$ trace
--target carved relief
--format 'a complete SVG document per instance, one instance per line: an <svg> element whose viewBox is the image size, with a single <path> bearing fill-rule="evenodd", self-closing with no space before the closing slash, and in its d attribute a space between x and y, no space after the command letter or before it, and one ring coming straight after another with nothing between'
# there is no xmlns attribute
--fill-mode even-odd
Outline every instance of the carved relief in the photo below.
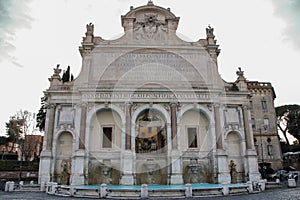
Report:
<svg viewBox="0 0 300 200"><path fill-rule="evenodd" d="M159 39L163 39L166 37L167 31L166 23L157 19L158 15L156 14L145 14L144 17L144 21L140 22L135 22L134 27L135 39L138 40L152 39L155 40Z"/></svg>

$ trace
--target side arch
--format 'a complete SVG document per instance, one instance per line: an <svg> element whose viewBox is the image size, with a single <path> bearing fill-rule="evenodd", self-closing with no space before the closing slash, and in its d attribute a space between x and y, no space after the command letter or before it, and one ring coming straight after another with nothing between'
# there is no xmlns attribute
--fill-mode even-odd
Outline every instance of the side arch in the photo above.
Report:
<svg viewBox="0 0 300 200"><path fill-rule="evenodd" d="M54 146L55 148L53 149L54 153L54 162L53 177L57 182L61 184L65 184L69 185L71 181L72 167L72 158L74 154L75 142L74 134L72 131L68 130L61 130L55 135Z"/></svg>
<svg viewBox="0 0 300 200"><path fill-rule="evenodd" d="M241 182L245 181L245 161L244 156L245 142L244 138L240 132L238 131L230 131L226 133L225 142L225 147L227 154L227 161L230 174L231 178L231 183L234 183Z"/></svg>
<svg viewBox="0 0 300 200"><path fill-rule="evenodd" d="M209 120L210 124L214 123L214 121L213 116L211 111L210 111L206 108L198 104L197 105L191 104L189 105L187 105L181 108L182 109L178 112L177 119L177 124L180 124L182 117L184 114L186 112L190 110L197 110L204 114L207 119Z"/></svg>

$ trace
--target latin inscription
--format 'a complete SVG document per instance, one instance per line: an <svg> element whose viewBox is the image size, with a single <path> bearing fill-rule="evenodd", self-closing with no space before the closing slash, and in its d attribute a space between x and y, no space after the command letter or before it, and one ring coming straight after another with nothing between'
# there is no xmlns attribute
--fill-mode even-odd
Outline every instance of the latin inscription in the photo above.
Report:
<svg viewBox="0 0 300 200"><path fill-rule="evenodd" d="M82 98L86 100L101 99L209 99L211 95L207 94L185 93L127 93L118 92L114 93L100 93L84 94L83 93Z"/></svg>

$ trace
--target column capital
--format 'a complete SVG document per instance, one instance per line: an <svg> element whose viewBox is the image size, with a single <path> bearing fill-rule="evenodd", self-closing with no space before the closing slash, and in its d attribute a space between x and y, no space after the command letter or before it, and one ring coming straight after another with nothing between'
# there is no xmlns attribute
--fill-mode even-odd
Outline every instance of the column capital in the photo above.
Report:
<svg viewBox="0 0 300 200"><path fill-rule="evenodd" d="M213 103L213 107L216 108L220 108L220 103Z"/></svg>
<svg viewBox="0 0 300 200"><path fill-rule="evenodd" d="M251 107L247 104L243 104L242 107L243 110L249 110L250 108Z"/></svg>
<svg viewBox="0 0 300 200"><path fill-rule="evenodd" d="M178 105L178 103L174 102L170 102L170 107L177 107Z"/></svg>
<svg viewBox="0 0 300 200"><path fill-rule="evenodd" d="M52 103L48 105L49 110L50 109L58 107L57 106L57 104L56 103Z"/></svg>
<svg viewBox="0 0 300 200"><path fill-rule="evenodd" d="M82 107L87 107L88 105L88 103L87 102L83 102L79 105Z"/></svg>

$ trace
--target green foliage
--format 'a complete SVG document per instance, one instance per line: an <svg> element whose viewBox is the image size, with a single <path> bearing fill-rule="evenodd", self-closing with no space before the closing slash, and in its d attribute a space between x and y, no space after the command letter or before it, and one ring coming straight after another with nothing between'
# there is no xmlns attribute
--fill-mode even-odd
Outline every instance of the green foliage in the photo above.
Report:
<svg viewBox="0 0 300 200"><path fill-rule="evenodd" d="M45 129L45 125L46 115L47 107L46 103L48 98L45 96L41 98L41 106L37 114L36 121L37 122L36 127L39 128L39 131L44 131Z"/></svg>
<svg viewBox="0 0 300 200"><path fill-rule="evenodd" d="M287 128L288 128L288 132L291 134L298 140L300 139L300 109L289 113L287 116L289 122Z"/></svg>
<svg viewBox="0 0 300 200"><path fill-rule="evenodd" d="M70 66L68 66L66 71L63 72L62 81L63 83L71 81L73 81L74 77L72 73L71 75Z"/></svg>
<svg viewBox="0 0 300 200"><path fill-rule="evenodd" d="M275 108L277 119L277 126L279 129L283 134L288 145L290 145L290 144L287 137L287 133L288 133L292 134L295 138L299 140L300 138L300 106L295 104L291 105L286 105L280 106Z"/></svg>

